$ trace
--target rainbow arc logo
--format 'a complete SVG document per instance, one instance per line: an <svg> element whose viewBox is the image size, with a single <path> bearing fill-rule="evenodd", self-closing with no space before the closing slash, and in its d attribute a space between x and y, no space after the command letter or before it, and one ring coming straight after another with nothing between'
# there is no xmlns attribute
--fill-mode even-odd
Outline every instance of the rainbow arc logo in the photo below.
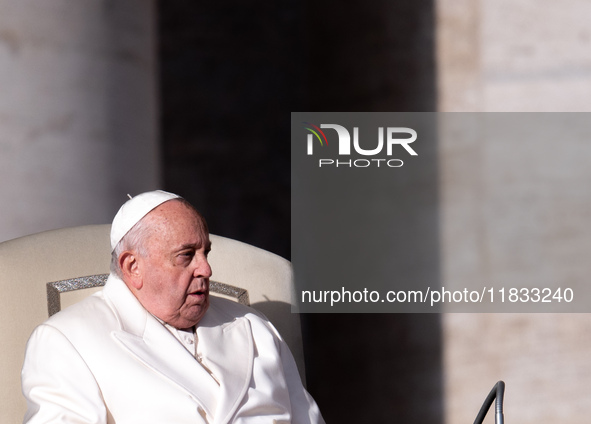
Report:
<svg viewBox="0 0 591 424"><path fill-rule="evenodd" d="M313 124L306 122L302 122L305 129L311 132L311 134L308 134L307 141L307 151L308 155L311 155L313 150L313 134L317 139L323 147L325 142L328 146L328 142L326 136L322 130L317 126ZM323 142L324 139L324 144Z"/></svg>

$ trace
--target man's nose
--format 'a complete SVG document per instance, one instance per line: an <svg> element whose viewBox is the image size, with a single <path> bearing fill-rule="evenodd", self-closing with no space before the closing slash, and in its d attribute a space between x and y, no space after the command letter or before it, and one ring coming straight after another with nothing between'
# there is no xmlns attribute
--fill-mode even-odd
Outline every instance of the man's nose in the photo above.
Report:
<svg viewBox="0 0 591 424"><path fill-rule="evenodd" d="M212 274L211 266L210 266L208 261L206 257L204 256L200 258L199 259L194 271L194 275L195 277L199 277L210 278Z"/></svg>

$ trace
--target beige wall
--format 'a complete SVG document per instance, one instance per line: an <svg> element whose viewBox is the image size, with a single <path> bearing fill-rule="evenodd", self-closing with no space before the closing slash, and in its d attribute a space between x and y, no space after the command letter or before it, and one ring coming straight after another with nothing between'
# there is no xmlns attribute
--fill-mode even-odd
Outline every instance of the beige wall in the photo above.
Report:
<svg viewBox="0 0 591 424"><path fill-rule="evenodd" d="M437 0L436 5L437 13L436 26L438 97L438 109L442 111L512 111L591 111L591 31L588 24L588 17L591 12L591 4L583 0L567 0L559 2L544 0L487 0L483 1L459 0Z"/></svg>
<svg viewBox="0 0 591 424"><path fill-rule="evenodd" d="M586 260L591 248L591 194L585 188L591 179L591 150L563 139L555 149L533 144L518 146L509 154L510 146L442 137L440 141L440 158L442 283L463 285L489 281L506 282L558 280L561 285L585 283L591 271L591 261ZM465 0L438 0L437 5L437 47L439 111L523 112L528 111L591 111L591 30L588 24L591 4L582 0L569 0L560 2L525 0L489 0L477 2ZM443 317L444 365L446 423L471 422L492 385L501 378L507 383L505 413L507 422L539 424L559 422L588 423L591 400L588 390L591 373L591 316L584 314L450 314ZM486 422L495 422L490 412Z"/></svg>
<svg viewBox="0 0 591 424"><path fill-rule="evenodd" d="M156 185L159 181L156 111L155 13L152 1L139 0L119 2L100 0L73 1L51 0L0 0L0 187L0 241L40 231L66 226L109 222L128 192L133 194Z"/></svg>

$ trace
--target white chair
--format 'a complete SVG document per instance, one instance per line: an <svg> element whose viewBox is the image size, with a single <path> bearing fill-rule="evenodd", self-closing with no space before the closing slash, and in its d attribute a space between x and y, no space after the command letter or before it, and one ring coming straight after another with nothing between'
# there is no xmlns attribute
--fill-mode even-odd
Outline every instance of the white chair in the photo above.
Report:
<svg viewBox="0 0 591 424"><path fill-rule="evenodd" d="M20 423L24 415L26 405L20 389L20 375L26 342L34 327L46 320L50 313L70 305L100 289L92 286L105 280L104 274L108 274L110 261L109 225L93 225L52 230L0 243L0 423ZM299 315L291 313L292 273L290 262L274 254L247 244L211 234L212 248L209 258L213 270L212 291L221 290L225 296L244 303L248 298L250 305L264 313L276 326L292 350L303 379L304 368ZM63 280L70 280L63 283L55 283Z"/></svg>

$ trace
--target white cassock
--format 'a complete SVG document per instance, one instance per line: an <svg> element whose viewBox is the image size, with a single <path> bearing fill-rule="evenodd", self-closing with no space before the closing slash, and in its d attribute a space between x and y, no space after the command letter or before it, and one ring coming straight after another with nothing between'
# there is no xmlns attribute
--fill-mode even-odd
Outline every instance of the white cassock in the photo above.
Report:
<svg viewBox="0 0 591 424"><path fill-rule="evenodd" d="M24 422L34 424L49 423L72 424L133 424L206 424L234 423L239 424L313 424L324 423L316 404L303 387L293 358L287 346L275 329L262 315L252 309L228 300L210 297L210 307L197 326L198 357L203 359L203 365L156 319L145 310L120 279L111 275L102 291L55 315L34 330L28 343L22 374L22 384L28 407Z"/></svg>

